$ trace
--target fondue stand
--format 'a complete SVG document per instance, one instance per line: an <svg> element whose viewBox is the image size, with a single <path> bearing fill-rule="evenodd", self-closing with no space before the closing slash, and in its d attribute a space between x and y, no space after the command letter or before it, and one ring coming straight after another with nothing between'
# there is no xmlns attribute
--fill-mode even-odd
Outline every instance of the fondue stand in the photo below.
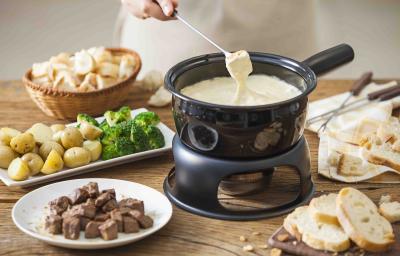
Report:
<svg viewBox="0 0 400 256"><path fill-rule="evenodd" d="M220 219L229 220L252 220L277 216L291 211L298 206L307 202L313 194L314 190L314 186L311 178L309 149L306 141L303 136L296 145L287 151L275 156L262 159L254 159L244 160L217 158L198 153L183 144L176 135L173 141L173 153L175 161L175 166L170 172L164 182L164 191L168 198L176 205L190 212L203 216ZM263 170L266 177L270 178L274 170L274 167L283 166L292 166L297 172L300 178L300 190L298 195L294 200L269 208L254 210L241 211L225 208L218 200L218 189L220 182L230 176L257 173Z"/></svg>

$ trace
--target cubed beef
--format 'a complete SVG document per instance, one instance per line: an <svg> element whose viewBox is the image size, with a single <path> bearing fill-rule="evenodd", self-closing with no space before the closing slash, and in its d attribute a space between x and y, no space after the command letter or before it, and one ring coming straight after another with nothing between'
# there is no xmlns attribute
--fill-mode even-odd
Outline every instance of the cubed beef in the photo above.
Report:
<svg viewBox="0 0 400 256"><path fill-rule="evenodd" d="M120 210L120 211L122 215L128 215L129 213L129 211L133 210L130 208L123 207L118 209Z"/></svg>
<svg viewBox="0 0 400 256"><path fill-rule="evenodd" d="M118 207L118 204L116 200L115 199L111 199L102 206L102 211L104 212L108 212Z"/></svg>
<svg viewBox="0 0 400 256"><path fill-rule="evenodd" d="M99 229L101 237L105 240L112 240L117 238L118 236L118 228L117 223L113 220L110 219L108 220L99 226Z"/></svg>
<svg viewBox="0 0 400 256"><path fill-rule="evenodd" d="M95 215L94 219L95 221L99 221L103 222L110 218L110 214L109 213L105 213L99 212Z"/></svg>
<svg viewBox="0 0 400 256"><path fill-rule="evenodd" d="M143 213L144 215L144 205L143 201L136 199L130 198L126 198L128 199L124 199L119 202L119 208L129 208L133 210L137 210Z"/></svg>
<svg viewBox="0 0 400 256"><path fill-rule="evenodd" d="M104 189L106 190L102 190L101 193L107 193L107 192L111 194L112 198L116 198L116 194L115 189Z"/></svg>
<svg viewBox="0 0 400 256"><path fill-rule="evenodd" d="M115 221L116 221L118 228L118 232L123 232L123 221L121 212L117 209L115 209L110 212L110 218Z"/></svg>
<svg viewBox="0 0 400 256"><path fill-rule="evenodd" d="M82 216L80 218L80 228L81 230L85 230L86 226L91 220L92 219Z"/></svg>
<svg viewBox="0 0 400 256"><path fill-rule="evenodd" d="M53 214L60 215L65 211L66 211L71 204L72 204L70 199L69 198L65 196L62 196L58 198L53 200L49 203L50 208L50 212Z"/></svg>
<svg viewBox="0 0 400 256"><path fill-rule="evenodd" d="M93 198L88 198L86 202L84 203L87 205L91 205L95 206L95 199Z"/></svg>
<svg viewBox="0 0 400 256"><path fill-rule="evenodd" d="M82 187L82 189L86 190L91 198L97 198L99 195L99 191L98 184L95 182L89 182L88 184Z"/></svg>
<svg viewBox="0 0 400 256"><path fill-rule="evenodd" d="M149 228L153 226L153 222L152 218L144 214L137 210L133 210L129 212L129 215L138 221L140 226L141 227L147 229L145 228Z"/></svg>
<svg viewBox="0 0 400 256"><path fill-rule="evenodd" d="M123 229L124 233L135 233L139 232L139 225L137 221L133 218L129 216L123 216Z"/></svg>
<svg viewBox="0 0 400 256"><path fill-rule="evenodd" d="M62 228L63 233L65 238L75 240L79 238L80 232L80 219L76 217L68 217L63 219Z"/></svg>
<svg viewBox="0 0 400 256"><path fill-rule="evenodd" d="M86 226L85 231L85 238L96 238L100 236L99 226L104 222L90 221L89 222Z"/></svg>
<svg viewBox="0 0 400 256"><path fill-rule="evenodd" d="M89 197L90 197L88 192L85 190L81 188L76 188L73 193L70 197L71 201L73 205L85 202Z"/></svg>
<svg viewBox="0 0 400 256"><path fill-rule="evenodd" d="M76 217L86 217L90 219L94 218L96 213L96 207L92 205L81 204L79 205L75 205L71 208L68 211L64 212L63 217L71 216Z"/></svg>
<svg viewBox="0 0 400 256"><path fill-rule="evenodd" d="M62 232L62 218L58 215L52 214L48 216L46 216L45 223L45 228L49 233L54 234L61 234Z"/></svg>
<svg viewBox="0 0 400 256"><path fill-rule="evenodd" d="M109 192L105 192L101 194L100 194L98 198L96 199L95 204L96 207L100 207L102 206L110 200L113 199L115 199L115 195L113 198L113 195Z"/></svg>

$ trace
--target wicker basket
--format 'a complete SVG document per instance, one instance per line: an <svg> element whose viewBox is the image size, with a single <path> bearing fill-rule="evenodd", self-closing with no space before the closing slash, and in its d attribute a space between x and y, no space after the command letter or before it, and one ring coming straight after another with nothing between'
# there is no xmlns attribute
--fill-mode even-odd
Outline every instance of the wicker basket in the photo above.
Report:
<svg viewBox="0 0 400 256"><path fill-rule="evenodd" d="M114 54L131 54L135 59L137 63L133 74L124 80L104 89L88 92L76 92L62 91L50 88L44 87L31 81L31 68L27 71L22 79L26 89L32 99L37 105L46 115L60 119L75 119L78 113L86 113L95 116L101 115L106 111L110 109L114 109L122 105L129 95L130 88L135 80L137 75L141 68L141 60L138 54L134 51L121 48L106 48Z"/></svg>

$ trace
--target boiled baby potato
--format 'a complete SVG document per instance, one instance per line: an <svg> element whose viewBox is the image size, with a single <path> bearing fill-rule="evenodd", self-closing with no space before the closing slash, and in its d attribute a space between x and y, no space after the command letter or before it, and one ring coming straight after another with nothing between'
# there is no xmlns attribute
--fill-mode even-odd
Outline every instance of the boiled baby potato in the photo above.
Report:
<svg viewBox="0 0 400 256"><path fill-rule="evenodd" d="M61 137L63 133L63 131L58 131L54 133L52 137L52 140L60 144L62 144L61 141Z"/></svg>
<svg viewBox="0 0 400 256"><path fill-rule="evenodd" d="M30 175L32 176L38 174L42 168L44 164L44 162L43 160L38 154L34 153L26 153L28 154L24 154L21 159L25 162L26 162L30 170Z"/></svg>
<svg viewBox="0 0 400 256"><path fill-rule="evenodd" d="M51 150L41 170L42 173L45 174L51 174L56 172L62 169L64 165L63 159L57 151L53 149L54 150Z"/></svg>
<svg viewBox="0 0 400 256"><path fill-rule="evenodd" d="M18 153L23 154L24 154L31 151L35 148L35 141L34 136L30 133L26 132L21 134L20 134L11 139L10 145L12 149Z"/></svg>
<svg viewBox="0 0 400 256"><path fill-rule="evenodd" d="M91 161L91 155L89 151L81 147L73 147L65 151L64 157L64 161L66 166L72 168L81 166L86 165Z"/></svg>
<svg viewBox="0 0 400 256"><path fill-rule="evenodd" d="M84 138L90 140L94 140L98 138L102 134L102 130L99 128L87 122L82 122L80 125L79 131L80 131Z"/></svg>
<svg viewBox="0 0 400 256"><path fill-rule="evenodd" d="M55 133L61 131L62 131L67 127L63 124L54 124L50 126L50 127L54 134Z"/></svg>
<svg viewBox="0 0 400 256"><path fill-rule="evenodd" d="M25 132L28 132L32 134L33 134L35 141L40 144L44 144L43 143L52 139L53 133L52 129L48 126L41 123L36 123L30 128Z"/></svg>
<svg viewBox="0 0 400 256"><path fill-rule="evenodd" d="M81 147L83 142L83 137L81 133L78 128L74 127L67 127L63 132L61 136L61 142L64 148L68 149L74 147Z"/></svg>
<svg viewBox="0 0 400 256"><path fill-rule="evenodd" d="M18 157L19 158L15 158L10 164L8 168L8 176L12 179L18 181L26 180L30 175L30 171L27 163L22 160L22 159Z"/></svg>
<svg viewBox="0 0 400 256"><path fill-rule="evenodd" d="M0 168L8 168L10 164L18 155L8 146L0 145Z"/></svg>
<svg viewBox="0 0 400 256"><path fill-rule="evenodd" d="M36 144L34 148L31 152L34 153L39 154L39 146Z"/></svg>
<svg viewBox="0 0 400 256"><path fill-rule="evenodd" d="M95 161L99 159L102 151L102 146L100 142L96 140L87 140L83 142L83 148L90 152L91 157L91 161Z"/></svg>
<svg viewBox="0 0 400 256"><path fill-rule="evenodd" d="M51 151L52 150L54 149L55 150L62 156L64 155L64 148L58 143L54 141L47 141L43 143L40 148L39 151L40 156L44 159L46 159Z"/></svg>
<svg viewBox="0 0 400 256"><path fill-rule="evenodd" d="M0 129L0 144L8 146L9 145L12 138L20 134L21 134L21 132L15 129L6 127L4 127Z"/></svg>

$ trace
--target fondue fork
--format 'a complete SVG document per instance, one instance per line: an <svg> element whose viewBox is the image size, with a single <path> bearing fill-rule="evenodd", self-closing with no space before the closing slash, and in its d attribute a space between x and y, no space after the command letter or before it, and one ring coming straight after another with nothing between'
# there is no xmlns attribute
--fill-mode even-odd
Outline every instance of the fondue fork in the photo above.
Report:
<svg viewBox="0 0 400 256"><path fill-rule="evenodd" d="M351 106L355 105L363 101L371 101L377 99L382 95L390 92L399 88L400 88L400 85L395 85L390 87L373 92L362 98L347 104L343 107L339 113L342 113L350 111L356 108L358 108L358 106L351 108ZM307 125L320 121L320 120L336 111L339 108L337 108L330 111L328 111L324 113L311 118L307 120Z"/></svg>
<svg viewBox="0 0 400 256"><path fill-rule="evenodd" d="M343 109L348 101L354 96L358 96L365 87L367 85L371 82L372 77L373 73L371 72L367 72L362 75L353 85L350 91L349 90L349 94L346 98L337 109L335 109L328 119L324 122L318 130L317 132L319 132L322 128L322 131L324 131L329 122L337 115L339 111Z"/></svg>
<svg viewBox="0 0 400 256"><path fill-rule="evenodd" d="M231 53L225 50L209 38L197 29L194 27L178 14L179 13L175 10L173 14L174 14L175 17L187 26L192 30L194 31L201 36L218 49L227 57L231 54Z"/></svg>
<svg viewBox="0 0 400 256"><path fill-rule="evenodd" d="M371 104L375 102L380 102L392 99L393 98L400 95L400 85L398 85L386 89L380 90L382 91L387 90L385 91L387 92L378 94L378 92L374 92L369 94L364 98L358 100L347 105L353 105L356 103L362 103L352 108L348 108L348 107L342 111L336 114L336 116L341 115L345 113L365 106ZM322 125L317 131L318 134L321 129ZM324 131L326 127L322 129L322 131Z"/></svg>

